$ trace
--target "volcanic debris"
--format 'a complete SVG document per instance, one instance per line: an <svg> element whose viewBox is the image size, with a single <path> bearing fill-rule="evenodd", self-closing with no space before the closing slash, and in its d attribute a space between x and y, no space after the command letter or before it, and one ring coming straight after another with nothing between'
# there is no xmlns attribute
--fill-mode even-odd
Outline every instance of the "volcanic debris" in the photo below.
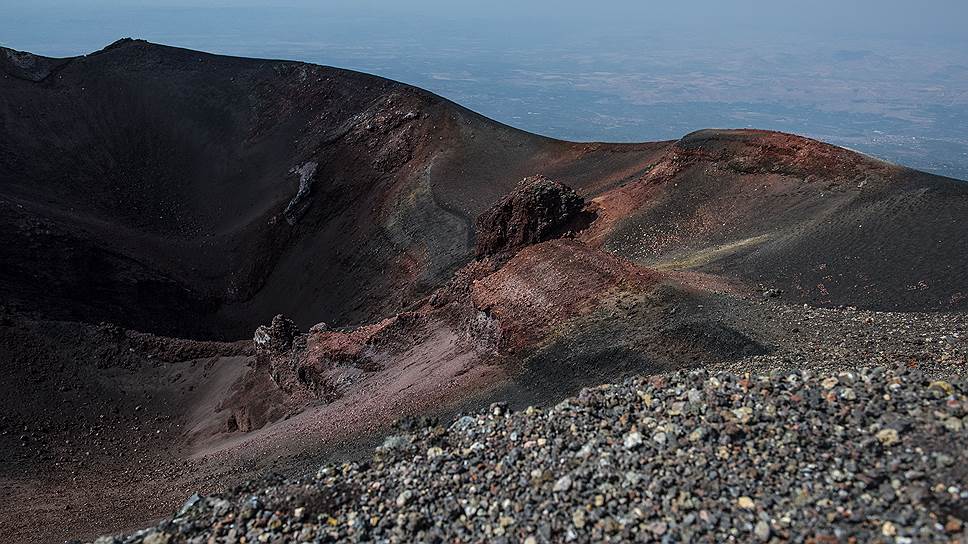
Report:
<svg viewBox="0 0 968 544"><path fill-rule="evenodd" d="M964 384L931 379L916 370L877 367L826 375L800 371L753 375L698 371L630 379L619 385L598 386L547 409L530 408L513 414L500 404L480 413L461 417L448 427L434 425L387 439L370 461L325 465L314 476L239 487L233 494L192 500L173 520L123 538L104 537L97 544L230 541L409 542L603 542L607 541L736 542L804 541L823 542L950 542L965 537L968 398Z"/></svg>

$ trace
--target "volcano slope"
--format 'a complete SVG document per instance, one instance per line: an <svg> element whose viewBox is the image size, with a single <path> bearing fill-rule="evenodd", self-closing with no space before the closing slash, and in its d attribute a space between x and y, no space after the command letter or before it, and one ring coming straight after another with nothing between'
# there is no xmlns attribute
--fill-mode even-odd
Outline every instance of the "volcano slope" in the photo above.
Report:
<svg viewBox="0 0 968 544"><path fill-rule="evenodd" d="M468 259L473 245L473 220L520 179L539 171L580 185L597 166L617 180L635 171L655 144L604 147L557 142L504 127L422 90L368 75L306 64L229 58L125 40L89 56L57 61L4 50L0 105L3 116L0 169L3 203L3 295L12 303L58 318L111 321L136 328L180 335L242 338L281 310L306 328L318 321L359 323L405 307L418 294L429 291Z"/></svg>
<svg viewBox="0 0 968 544"><path fill-rule="evenodd" d="M960 374L966 363L968 184L913 171L799 136L751 130L703 130L673 142L618 145L558 142L498 124L425 91L365 74L299 63L222 57L127 39L87 56L60 60L0 49L0 363L7 379L0 383L0 481L12 505L0 524L17 541L52 541L131 529L168 515L191 493L220 491L272 470L299 473L326 459L359 456L391 430L505 400L519 406L551 403L587 387L633 375L702 367L738 369L817 366L839 369L864 363L917 365L937 375Z"/></svg>

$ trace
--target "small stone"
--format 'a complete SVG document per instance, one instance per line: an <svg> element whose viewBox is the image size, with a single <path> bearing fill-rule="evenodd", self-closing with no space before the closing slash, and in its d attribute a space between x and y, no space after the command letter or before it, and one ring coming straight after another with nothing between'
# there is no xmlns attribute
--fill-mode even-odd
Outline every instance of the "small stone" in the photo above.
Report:
<svg viewBox="0 0 968 544"><path fill-rule="evenodd" d="M660 522L652 522L647 525L647 530L656 535L657 536L661 536L666 533L668 529L668 525L664 522L658 521Z"/></svg>
<svg viewBox="0 0 968 544"><path fill-rule="evenodd" d="M476 424L476 418L466 415L458 419L451 425L450 430L462 431L466 431L471 428Z"/></svg>
<svg viewBox="0 0 968 544"><path fill-rule="evenodd" d="M223 499L213 499L210 503L210 507L214 518L221 518L228 514L232 509L233 505L230 501Z"/></svg>
<svg viewBox="0 0 968 544"><path fill-rule="evenodd" d="M752 418L753 412L752 408L743 406L732 411L734 416L742 423L748 423Z"/></svg>
<svg viewBox="0 0 968 544"><path fill-rule="evenodd" d="M382 450L396 450L405 448L410 445L410 439L408 436L398 435L387 436L381 447Z"/></svg>
<svg viewBox="0 0 968 544"><path fill-rule="evenodd" d="M143 538L142 544L169 544L171 540L170 535L160 532L152 532Z"/></svg>
<svg viewBox="0 0 968 544"><path fill-rule="evenodd" d="M201 497L198 493L194 493L191 497L189 497L177 513L175 517L181 517L185 515L194 508L195 505L201 501Z"/></svg>
<svg viewBox="0 0 968 544"><path fill-rule="evenodd" d="M694 442L701 440L705 436L706 432L705 428L700 426L693 430L688 436L688 440Z"/></svg>
<svg viewBox="0 0 968 544"><path fill-rule="evenodd" d="M233 496L231 502L205 496L183 517L128 538L138 543L153 533L170 533L170 541L199 543L215 532L231 542L322 541L475 541L513 543L628 541L703 542L840 541L909 543L932 540L957 540L967 528L957 509L943 509L968 499L968 489L949 468L960 464L968 406L961 381L955 382L955 394L942 398L940 385L928 392L922 373L913 369L841 372L830 389L820 386L825 377L806 370L773 372L770 377L702 371L675 372L655 378L631 378L620 384L587 388L579 396L548 409L494 416L495 407L467 417L459 433L434 425L383 443L389 448L405 446L406 455L376 455L371 462L332 464L320 469L317 482L285 481L253 496ZM302 483L337 491L345 481L358 500L313 506L297 487ZM705 478L719 478L717 485L701 485ZM919 432L935 437L915 442ZM163 536L153 536L152 544L164 544ZM637 399L650 397L651 409ZM923 508L934 500L941 508ZM839 401L853 396L864 401ZM717 391L708 387L721 379Z"/></svg>
<svg viewBox="0 0 968 544"><path fill-rule="evenodd" d="M412 500L413 496L413 492L410 490L405 490L399 494L396 500L397 507L402 507L408 504Z"/></svg>
<svg viewBox="0 0 968 544"><path fill-rule="evenodd" d="M951 384L947 382L942 380L937 380L939 381L934 381L929 384L929 389L935 389L940 391L947 395L952 395L954 392L954 388Z"/></svg>
<svg viewBox="0 0 968 544"><path fill-rule="evenodd" d="M765 520L760 520L756 525L754 529L754 535L760 540L765 542L769 540L771 535L771 529L769 524Z"/></svg>
<svg viewBox="0 0 968 544"><path fill-rule="evenodd" d="M897 430L893 429L881 429L876 435L877 439L885 446L890 446L897 443L899 440L899 435Z"/></svg>
<svg viewBox="0 0 968 544"><path fill-rule="evenodd" d="M573 512L572 519L573 524L576 528L580 529L584 527L586 522L586 515L584 509L578 509Z"/></svg>
<svg viewBox="0 0 968 544"><path fill-rule="evenodd" d="M489 410L493 416L498 417L507 414L507 403L501 402L497 403L491 403Z"/></svg>
<svg viewBox="0 0 968 544"><path fill-rule="evenodd" d="M947 467L953 465L955 461L953 457L944 453L938 453L935 457L938 467Z"/></svg>
<svg viewBox="0 0 968 544"><path fill-rule="evenodd" d="M324 333L330 331L330 328L328 324L324 322L320 322L310 327L309 332L315 334L319 334Z"/></svg>
<svg viewBox="0 0 968 544"><path fill-rule="evenodd" d="M821 381L821 386L825 389L829 390L835 387L840 381L835 377L828 377Z"/></svg>

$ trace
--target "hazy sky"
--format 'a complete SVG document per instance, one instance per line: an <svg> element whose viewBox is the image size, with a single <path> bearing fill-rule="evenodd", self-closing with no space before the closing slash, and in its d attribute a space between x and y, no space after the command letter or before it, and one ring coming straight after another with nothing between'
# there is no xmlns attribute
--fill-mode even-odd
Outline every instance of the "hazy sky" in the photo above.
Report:
<svg viewBox="0 0 968 544"><path fill-rule="evenodd" d="M879 38L908 43L967 41L968 3L963 0L818 0L804 1L762 0L694 0L687 2L628 0L595 2L567 0L494 0L486 1L436 0L381 1L375 0L310 1L196 0L157 1L59 0L0 0L0 43L50 54L77 54L89 51L126 34L155 40L180 39L192 46L205 42L205 33L214 41L228 37L284 39L288 32L295 40L335 32L355 31L362 41L377 34L410 35L432 46L445 44L448 36L416 35L421 29L437 30L450 25L464 34L526 45L539 42L580 43L584 40L663 35L702 43L721 39L776 38L787 34L816 39Z"/></svg>
<svg viewBox="0 0 968 544"><path fill-rule="evenodd" d="M123 36L225 54L298 60L362 70L424 87L513 126L565 139L631 141L674 138L691 130L712 126L752 126L802 133L932 171L968 179L968 37L968 0L705 0L655 2L644 0L477 0L291 0L273 3L253 0L29 0L0 0L0 45L54 57L92 53Z"/></svg>

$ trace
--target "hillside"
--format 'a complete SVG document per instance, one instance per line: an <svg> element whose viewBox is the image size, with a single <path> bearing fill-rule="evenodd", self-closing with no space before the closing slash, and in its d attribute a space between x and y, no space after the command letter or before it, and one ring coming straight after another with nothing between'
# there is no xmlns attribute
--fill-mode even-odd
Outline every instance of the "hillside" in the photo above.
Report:
<svg viewBox="0 0 968 544"><path fill-rule="evenodd" d="M5 112L0 147L0 184L3 200L4 298L56 318L111 321L151 332L239 339L280 311L293 316L306 328L318 321L355 323L397 310L441 282L470 258L475 217L523 177L541 171L580 186L592 182L585 159L619 177L643 160L656 145L602 147L552 141L503 126L419 89L360 73L299 63L228 58L125 39L95 54L66 60L38 59L34 62L54 66L43 78L25 78L8 63L0 83L0 111Z"/></svg>
<svg viewBox="0 0 968 544"><path fill-rule="evenodd" d="M126 39L84 57L53 59L2 49L0 55L0 366L7 378L0 386L0 481L17 506L0 524L21 541L51 541L131 530L171 514L192 492L214 493L277 470L292 475L314 470L323 460L363 459L387 434L499 403L548 406L600 384L699 369L728 369L737 372L818 369L830 373L871 364L914 367L960 385L966 366L968 327L968 184L911 170L800 136L747 129L697 131L676 141L630 144L563 142L515 130L425 91L375 76L303 63L225 57Z"/></svg>

